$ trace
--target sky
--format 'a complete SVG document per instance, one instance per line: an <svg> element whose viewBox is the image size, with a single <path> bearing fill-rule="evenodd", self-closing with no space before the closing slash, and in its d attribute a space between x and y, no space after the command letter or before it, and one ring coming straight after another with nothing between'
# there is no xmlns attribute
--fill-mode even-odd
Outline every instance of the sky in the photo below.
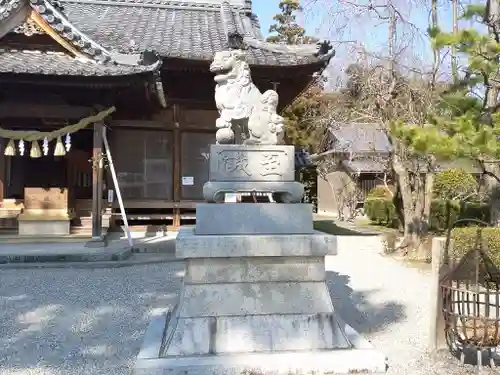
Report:
<svg viewBox="0 0 500 375"><path fill-rule="evenodd" d="M383 53L387 45L388 29L387 24L374 19L366 19L363 14L353 20L353 13L346 13L342 16L342 0L316 0L323 5L310 6L311 0L301 0L305 11L298 18L299 23L306 29L306 34L334 41L334 46L337 52L335 58L338 62L332 61L333 65L340 61L355 60L352 54L354 50L353 44L349 46L345 43L339 43L339 41L355 41L358 45L360 41L366 49ZM405 6L410 0L400 0L403 5L399 8L411 25L397 30L399 43L407 43L410 33L420 35L412 40L411 46L408 50L412 64L420 64L420 59L426 64L430 64L432 60L432 53L429 41L425 34L429 23L430 13L428 9ZM253 12L258 16L261 23L262 32L267 35L270 24L275 23L272 19L275 14L279 12L279 0L252 0ZM439 19L440 27L444 30L452 31L451 10L440 6ZM350 1L359 4L367 3L367 0ZM349 25L342 28L341 25Z"/></svg>

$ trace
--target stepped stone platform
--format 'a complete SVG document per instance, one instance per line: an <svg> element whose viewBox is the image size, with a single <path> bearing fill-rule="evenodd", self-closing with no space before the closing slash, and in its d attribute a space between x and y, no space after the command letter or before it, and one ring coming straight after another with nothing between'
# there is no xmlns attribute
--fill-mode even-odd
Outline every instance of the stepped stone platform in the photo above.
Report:
<svg viewBox="0 0 500 375"><path fill-rule="evenodd" d="M325 281L325 256L337 254L336 237L314 231L312 227L313 216L310 204L292 203L202 203L197 205L197 223L195 228L182 228L176 240L176 256L185 260L185 273L179 304L167 313L154 317L149 326L134 369L134 375L168 375L319 374L382 374L386 372L386 357L375 349L337 315ZM235 180L251 183L257 179L259 160L268 166L269 146L245 146L252 159L251 169L244 171L232 168L235 177L225 176L226 181ZM294 157L293 146L273 146L273 151L283 155L285 168L290 169L290 158ZM234 145L212 145L211 156L226 149L234 150ZM218 178L214 170L220 167L220 163L210 162L211 176ZM279 194L289 194L288 188L282 185Z"/></svg>

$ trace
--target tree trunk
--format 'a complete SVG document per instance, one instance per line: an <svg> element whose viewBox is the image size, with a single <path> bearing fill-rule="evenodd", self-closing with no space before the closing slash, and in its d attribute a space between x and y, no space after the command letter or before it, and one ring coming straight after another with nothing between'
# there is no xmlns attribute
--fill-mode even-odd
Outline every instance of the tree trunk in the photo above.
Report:
<svg viewBox="0 0 500 375"><path fill-rule="evenodd" d="M433 48L433 69L432 73L431 86L433 90L435 87L439 66L439 51L437 48ZM432 25L433 29L438 27L438 8L437 0L432 0L431 5L431 13Z"/></svg>
<svg viewBox="0 0 500 375"><path fill-rule="evenodd" d="M485 190L489 196L490 208L490 224L493 226L500 227L500 166L496 163L486 163L482 162L481 165L485 173L483 173L485 185Z"/></svg>
<svg viewBox="0 0 500 375"><path fill-rule="evenodd" d="M410 178L408 170L404 166L398 151L395 149L392 156L392 164L397 180L399 192L401 197L403 218L403 231L404 239L400 247L407 247L411 245L411 237L413 232L414 210L412 195L412 191Z"/></svg>
<svg viewBox="0 0 500 375"><path fill-rule="evenodd" d="M458 81L458 69L457 54L457 50L455 45L452 45L451 52L451 61L453 81L455 83L459 82ZM458 27L457 6L457 0L452 0L452 13L453 31L453 35L457 35L458 31Z"/></svg>
<svg viewBox="0 0 500 375"><path fill-rule="evenodd" d="M393 168L397 176L398 186L402 202L404 238L399 248L407 256L410 252L418 258L427 257L426 250L423 246L423 238L427 235L429 228L434 172L429 172L424 174L420 173L412 174L405 168L398 152L394 152L392 159Z"/></svg>
<svg viewBox="0 0 500 375"><path fill-rule="evenodd" d="M500 226L500 167L498 162L492 163L488 163L482 162L483 171L487 172L485 179L486 187L490 197L490 204L491 224L495 226ZM498 72L493 72L488 78L485 95L485 111L487 116L486 121L491 124L492 118L492 113L498 111L500 88L500 84L498 81ZM496 1L487 1L485 16L485 20L489 26L488 31L491 37L500 42L500 2Z"/></svg>

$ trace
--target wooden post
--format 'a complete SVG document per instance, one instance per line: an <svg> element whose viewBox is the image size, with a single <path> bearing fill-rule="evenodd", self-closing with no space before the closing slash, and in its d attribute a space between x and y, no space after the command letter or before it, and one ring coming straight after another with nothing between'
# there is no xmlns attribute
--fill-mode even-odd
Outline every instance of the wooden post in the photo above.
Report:
<svg viewBox="0 0 500 375"><path fill-rule="evenodd" d="M5 196L6 184L6 157L4 154L5 148L7 144L7 139L3 139L1 140L3 148L1 146L0 153L0 205L3 201Z"/></svg>
<svg viewBox="0 0 500 375"><path fill-rule="evenodd" d="M92 175L92 185L93 189L92 198L92 241L102 241L102 205L103 183L103 148L102 150L103 142L103 122L94 123L93 140L93 153L92 160L93 164Z"/></svg>
<svg viewBox="0 0 500 375"><path fill-rule="evenodd" d="M180 121L180 109L178 104L173 104L173 112L175 127L173 131L174 144L173 167L173 198L174 202L180 202L181 198L181 156L182 158L181 149L181 144ZM180 226L180 209L174 206L173 211L173 226L177 228Z"/></svg>
<svg viewBox="0 0 500 375"><path fill-rule="evenodd" d="M429 343L428 348L431 352L442 349L447 347L445 332L445 325L443 313L443 302L441 290L441 284L440 280L442 276L443 262L446 239L443 237L437 237L432 239L432 274L431 272L432 281L430 291L431 296L430 305L430 320Z"/></svg>

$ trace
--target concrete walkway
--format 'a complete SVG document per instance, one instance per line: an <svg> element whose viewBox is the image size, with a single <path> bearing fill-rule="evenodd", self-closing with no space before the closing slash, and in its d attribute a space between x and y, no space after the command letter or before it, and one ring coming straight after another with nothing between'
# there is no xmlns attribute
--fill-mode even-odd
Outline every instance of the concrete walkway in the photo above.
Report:
<svg viewBox="0 0 500 375"><path fill-rule="evenodd" d="M96 248L86 247L84 241L76 242L65 242L13 243L0 243L0 265L5 264L34 263L77 262L110 262L123 261L133 257L135 253L162 253L170 255L172 259L174 255L174 241L177 233L169 233L164 235L150 236L146 236L145 234L135 233L133 237L133 248L130 247L127 239L123 237L115 240L110 240L107 247L101 248Z"/></svg>

